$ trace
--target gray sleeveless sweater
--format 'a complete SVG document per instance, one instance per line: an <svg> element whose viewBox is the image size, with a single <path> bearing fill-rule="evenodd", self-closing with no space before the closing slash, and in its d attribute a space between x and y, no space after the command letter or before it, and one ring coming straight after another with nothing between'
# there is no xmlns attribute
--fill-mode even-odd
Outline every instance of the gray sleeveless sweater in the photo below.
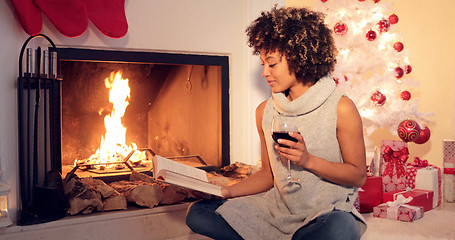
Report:
<svg viewBox="0 0 455 240"><path fill-rule="evenodd" d="M286 97L283 93L275 93L268 101L264 113L262 125L271 166L274 177L274 187L265 193L231 199L218 208L217 212L245 239L291 239L293 233L313 219L320 215L331 211L335 209L354 213L359 219L359 224L362 234L366 228L362 217L352 205L357 195L357 188L336 184L328 181L297 165L292 165L292 176L300 178L301 187L286 188L287 180L287 167L286 162L280 161L278 152L274 148L274 142L271 136L271 120L276 111L285 114L296 114L299 127L309 152L314 155L332 162L343 162L336 134L337 106L342 94L336 91L334 81L328 76L321 79L306 91L303 95L291 102Z"/></svg>

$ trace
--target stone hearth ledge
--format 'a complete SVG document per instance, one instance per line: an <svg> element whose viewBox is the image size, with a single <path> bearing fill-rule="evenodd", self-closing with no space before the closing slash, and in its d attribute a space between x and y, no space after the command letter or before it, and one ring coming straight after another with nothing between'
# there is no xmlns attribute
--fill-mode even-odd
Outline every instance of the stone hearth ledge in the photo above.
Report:
<svg viewBox="0 0 455 240"><path fill-rule="evenodd" d="M160 206L153 208L148 208L130 207L126 210L105 212L97 212L87 215L82 215L68 216L56 221L26 226L21 226L15 225L8 227L0 228L0 239L5 240L22 239L20 240L39 239L53 240L70 239L95 239L99 240L132 239L171 239L189 235L193 232L185 225L185 217L186 211L190 203L179 204Z"/></svg>

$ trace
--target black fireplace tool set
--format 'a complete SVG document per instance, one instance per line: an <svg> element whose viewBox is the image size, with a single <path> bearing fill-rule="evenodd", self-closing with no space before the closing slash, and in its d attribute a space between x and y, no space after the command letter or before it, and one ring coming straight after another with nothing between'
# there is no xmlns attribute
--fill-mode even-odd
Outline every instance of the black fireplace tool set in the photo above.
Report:
<svg viewBox="0 0 455 240"><path fill-rule="evenodd" d="M56 220L66 216L66 204L61 173L61 80L57 50L54 43L46 35L38 34L27 39L22 47L19 58L18 97L18 125L20 190L20 202L18 218L18 225L29 225ZM27 47L30 41L39 38L44 38L49 44L47 49L42 50L40 46L33 50Z"/></svg>

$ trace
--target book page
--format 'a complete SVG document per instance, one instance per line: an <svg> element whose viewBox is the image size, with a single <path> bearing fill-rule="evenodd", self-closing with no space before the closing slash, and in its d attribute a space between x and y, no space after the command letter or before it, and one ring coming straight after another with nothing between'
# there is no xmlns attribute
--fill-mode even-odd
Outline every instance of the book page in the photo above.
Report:
<svg viewBox="0 0 455 240"><path fill-rule="evenodd" d="M164 170L179 173L186 176L198 179L202 181L208 182L207 173L203 170L186 165L166 158L156 155L153 158L154 164L155 170L154 168L154 173L158 175L155 177L157 177L161 175L160 171L164 169ZM162 177L166 178L165 176Z"/></svg>
<svg viewBox="0 0 455 240"><path fill-rule="evenodd" d="M168 171L167 173L167 177L166 182L190 189L196 190L214 195L220 196L221 198L221 186L215 185L211 183L207 182L201 181L197 179L180 174L172 172L173 171Z"/></svg>

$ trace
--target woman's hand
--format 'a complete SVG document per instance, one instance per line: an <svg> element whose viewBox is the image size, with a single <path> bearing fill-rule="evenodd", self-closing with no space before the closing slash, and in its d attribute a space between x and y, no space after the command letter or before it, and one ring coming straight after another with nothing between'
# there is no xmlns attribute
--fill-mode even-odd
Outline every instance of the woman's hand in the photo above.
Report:
<svg viewBox="0 0 455 240"><path fill-rule="evenodd" d="M227 187L222 186L221 189L222 199L226 199L231 197L231 195L229 191L229 188Z"/></svg>
<svg viewBox="0 0 455 240"><path fill-rule="evenodd" d="M289 147L279 147L281 146L276 144L275 149L279 151L280 154L283 158L288 159L294 163L295 164L303 167L306 168L310 160L310 155L307 150L305 142L303 138L299 133L293 132L289 132L289 135L297 140L297 142L291 141L292 140L280 139L278 141L279 143L287 146Z"/></svg>

